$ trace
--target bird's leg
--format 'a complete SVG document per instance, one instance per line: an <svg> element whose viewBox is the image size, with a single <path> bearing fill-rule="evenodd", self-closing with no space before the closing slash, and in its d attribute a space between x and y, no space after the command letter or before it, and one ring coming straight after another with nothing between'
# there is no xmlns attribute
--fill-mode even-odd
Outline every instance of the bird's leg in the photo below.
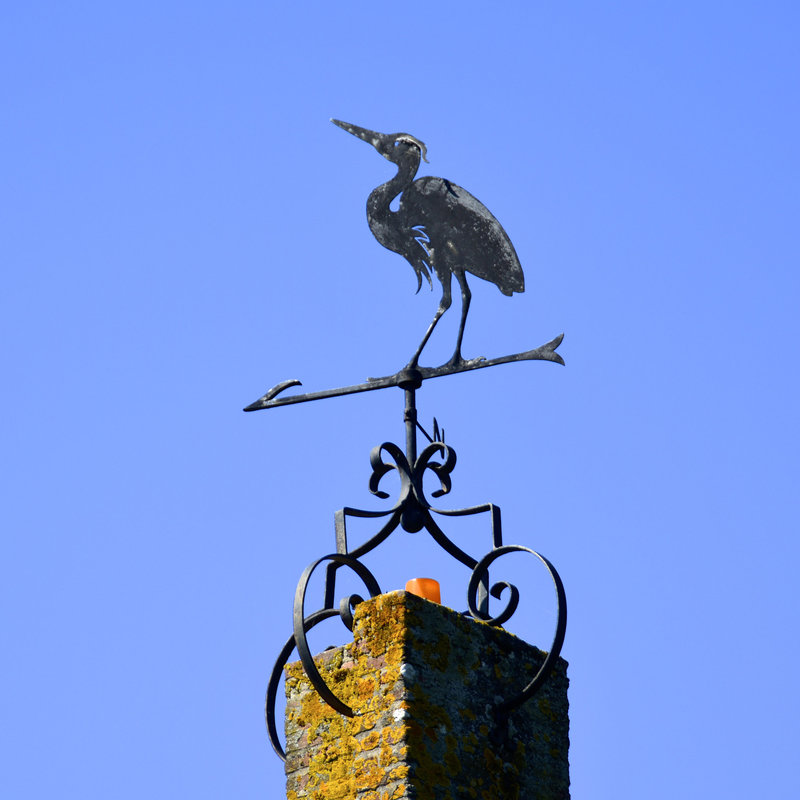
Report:
<svg viewBox="0 0 800 800"><path fill-rule="evenodd" d="M456 277L461 288L462 304L461 316L457 339L456 347L453 355L448 364L454 366L461 364L464 360L461 354L461 348L466 321L471 299L471 292L467 283L466 276L463 271L456 271Z"/></svg>
<svg viewBox="0 0 800 800"><path fill-rule="evenodd" d="M439 306L420 344L412 358L408 363L407 368L416 368L419 358L424 347L431 335L439 319L450 306L452 302L451 283L451 274L448 272L446 276L437 275L442 282L443 292Z"/></svg>

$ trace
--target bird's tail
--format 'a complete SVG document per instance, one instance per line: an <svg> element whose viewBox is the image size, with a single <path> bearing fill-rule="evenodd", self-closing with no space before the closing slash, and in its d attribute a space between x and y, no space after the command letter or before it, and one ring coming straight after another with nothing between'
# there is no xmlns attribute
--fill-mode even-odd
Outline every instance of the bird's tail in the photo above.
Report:
<svg viewBox="0 0 800 800"><path fill-rule="evenodd" d="M421 290L423 274L427 280L432 291L432 282L428 264L424 261L420 261L420 266L413 265L415 270L418 282L416 293L417 293Z"/></svg>

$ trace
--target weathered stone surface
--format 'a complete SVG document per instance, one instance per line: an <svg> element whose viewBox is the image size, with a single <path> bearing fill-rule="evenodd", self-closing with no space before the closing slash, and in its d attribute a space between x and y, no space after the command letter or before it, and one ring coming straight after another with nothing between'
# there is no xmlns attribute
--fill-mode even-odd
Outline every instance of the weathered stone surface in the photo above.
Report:
<svg viewBox="0 0 800 800"><path fill-rule="evenodd" d="M355 609L354 643L321 654L316 660L321 673L336 694L355 710L354 718L341 717L319 698L297 662L286 666L287 799L352 800L567 800L569 796L568 747L568 714L566 664L562 659L542 690L510 718L507 728L497 725L492 708L521 690L541 664L545 654L505 631L475 621L446 608L403 592L393 592L364 602Z"/></svg>

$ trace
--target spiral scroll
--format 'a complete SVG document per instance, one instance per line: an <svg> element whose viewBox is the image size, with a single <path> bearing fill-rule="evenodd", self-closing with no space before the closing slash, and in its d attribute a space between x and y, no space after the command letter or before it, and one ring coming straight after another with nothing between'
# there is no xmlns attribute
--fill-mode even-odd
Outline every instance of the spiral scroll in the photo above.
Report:
<svg viewBox="0 0 800 800"><path fill-rule="evenodd" d="M304 671L317 692L328 705L346 716L353 716L353 710L336 696L326 684L315 664L305 634L321 622L334 616L339 616L347 627L352 630L353 622L352 610L364 599L356 594L342 599L338 608L324 608L304 616L304 602L309 581L314 570L324 562L349 567L360 577L372 597L379 595L381 591L379 584L367 567L355 558L344 554L334 553L320 558L311 563L303 573L297 587L294 603L294 630L282 649L274 665L266 693L265 716L269 739L277 755L285 762L286 756L279 739L275 719L275 706L280 679L293 650L297 648Z"/></svg>
<svg viewBox="0 0 800 800"><path fill-rule="evenodd" d="M540 668L534 677L519 694L499 704L495 710L498 716L505 716L523 704L534 695L548 678L559 657L565 636L567 617L566 597L563 584L554 566L544 556L529 548L519 545L505 545L492 550L481 559L474 568L468 586L468 604L470 613L476 619L497 627L508 620L516 609L519 597L519 590L514 586L505 582L493 584L490 594L499 599L505 588L510 589L510 597L505 609L497 617L492 617L485 611L478 607L477 601L479 585L487 580L489 567L497 558L512 552L527 552L538 558L548 571L556 589L557 599L557 621L555 634L551 647Z"/></svg>
<svg viewBox="0 0 800 800"><path fill-rule="evenodd" d="M425 471L429 469L436 475L440 482L440 488L431 493L433 497L439 497L448 493L452 486L450 475L456 464L456 454L454 449L440 442L433 442L426 446L411 466L402 450L395 443L385 442L373 448L370 454L370 464L373 470L369 483L369 491L381 499L387 499L390 495L379 488L382 478L392 470L397 470L401 483L401 490L394 508L398 509L408 501L412 495L415 501L423 507L430 507L423 490L423 479ZM394 463L386 463L382 457L385 452ZM438 455L442 456L441 462L431 460Z"/></svg>

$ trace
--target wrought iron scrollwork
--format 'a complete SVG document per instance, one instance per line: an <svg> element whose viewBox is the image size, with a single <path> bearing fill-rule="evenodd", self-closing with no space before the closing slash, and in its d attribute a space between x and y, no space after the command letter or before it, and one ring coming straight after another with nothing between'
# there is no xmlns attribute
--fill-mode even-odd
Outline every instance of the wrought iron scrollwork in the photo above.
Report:
<svg viewBox="0 0 800 800"><path fill-rule="evenodd" d="M379 489L381 479L392 470L397 470L401 480L401 491L395 508L408 502L412 493L416 502L424 506L428 506L423 489L423 478L426 470L431 470L440 481L441 487L431 493L434 498L448 494L452 487L450 474L455 467L457 458L455 450L439 441L434 441L425 447L412 466L399 446L387 441L372 449L370 456L370 463L373 469L369 482L369 491L382 499L387 499L389 494ZM392 458L394 463L386 463L381 456L385 452ZM441 462L431 460L438 455L442 457Z"/></svg>
<svg viewBox="0 0 800 800"><path fill-rule="evenodd" d="M473 617L494 626L500 626L510 618L517 609L519 598L519 590L513 585L506 582L500 582L493 585L490 592L493 597L500 599L506 588L511 592L505 608L495 617L490 616L479 608L476 602L479 584L484 580L488 580L488 568L498 558L511 552L526 552L536 557L546 568L555 586L557 598L557 621L553 642L538 672L522 691L515 696L502 702L496 709L497 715L504 716L522 705L536 693L549 676L559 657L565 636L567 617L566 597L562 581L555 568L550 561L536 551L520 545L505 545L491 551L482 558L472 572L467 591L469 610Z"/></svg>
<svg viewBox="0 0 800 800"><path fill-rule="evenodd" d="M305 598L311 575L320 564L327 561L332 565L349 567L363 580L371 598L381 593L379 584L368 568L354 558L345 554L334 553L315 560L304 571L298 584L294 600L293 617L293 632L284 645L273 667L266 694L265 717L270 742L277 755L285 762L286 756L278 735L275 714L277 694L283 670L296 647L304 670L315 689L325 702L340 713L351 717L354 711L330 690L315 665L306 636L307 632L323 621L338 615L349 630L353 628L353 609L364 599L357 593L341 599L338 608L326 607L306 616L304 612Z"/></svg>
<svg viewBox="0 0 800 800"><path fill-rule="evenodd" d="M384 476L393 471L397 471L401 484L399 496L393 508L382 514L399 513L398 521L406 532L416 533L427 527L426 510L432 508L424 494L423 480L427 470L433 471L440 483L440 487L432 492L432 497L438 498L450 492L452 485L450 474L456 465L456 455L455 450L441 442L433 442L426 447L412 465L401 449L391 442L385 442L371 450L370 461L373 471L368 484L370 492L381 499L389 499L389 494L379 488ZM364 512L348 508L343 510L345 515L361 516ZM382 457L385 452L392 460L392 464L385 462ZM432 460L438 455L442 457L441 461Z"/></svg>
<svg viewBox="0 0 800 800"><path fill-rule="evenodd" d="M373 470L368 483L369 492L382 499L389 499L389 494L380 488L382 478L395 470L400 480L400 489L397 500L391 508L383 511L375 511L346 507L335 513L337 551L359 558L377 547L399 526L409 533L417 533L425 529L438 545L459 562L473 570L479 561L466 552L447 536L434 519L433 514L451 517L489 513L491 517L492 548L502 545L500 508L490 503L457 509L439 509L432 507L425 494L423 483L426 471L431 471L439 482L439 487L430 493L436 499L450 492L452 486L451 475L457 460L455 449L441 442L434 441L426 446L417 458L411 460L395 443L385 442L371 450L370 461ZM351 548L347 536L346 521L348 517L365 518L389 517L379 531L364 543ZM488 604L488 584L484 580L479 587L479 606L485 611ZM330 605L333 599L330 593L326 596L326 605Z"/></svg>
<svg viewBox="0 0 800 800"><path fill-rule="evenodd" d="M383 442L370 452L371 473L368 484L369 492L382 500L389 500L390 494L381 487L384 476L397 472L400 486L396 500L385 510L369 510L345 507L335 513L336 552L315 560L303 571L294 599L293 633L284 646L272 671L266 696L266 719L270 741L279 757L286 759L278 737L274 716L277 691L283 669L293 650L297 649L304 671L321 698L334 710L347 716L353 716L353 709L331 691L315 665L306 636L307 632L324 620L337 616L352 630L353 610L363 600L359 594L336 600L336 572L343 567L353 570L363 582L371 598L381 592L378 582L359 559L377 547L399 528L414 534L425 530L444 551L471 570L467 591L468 609L465 613L480 621L499 627L508 621L517 609L520 593L516 586L500 581L490 587L489 568L499 557L514 552L525 552L533 555L545 566L555 586L557 598L557 625L552 645L536 675L518 694L501 702L494 710L499 722L534 695L550 674L560 654L566 627L566 600L562 582L553 565L540 553L520 545L503 545L500 508L490 503L455 509L433 508L425 493L424 480L430 470L439 484L430 494L434 498L442 497L451 491L451 474L456 464L456 452L452 447L425 434L431 442L417 455L416 433L418 428L414 393L420 382L419 375L408 369L401 385L405 392L406 451L392 442ZM491 550L480 559L473 557L446 535L434 517L470 516L484 513L490 514ZM323 607L309 615L303 610L311 574L322 564L326 564ZM366 541L351 547L347 533L347 517L384 520L379 530ZM493 617L489 612L489 595L499 600L506 598L505 607ZM441 434L436 423L433 435Z"/></svg>
<svg viewBox="0 0 800 800"><path fill-rule="evenodd" d="M356 559L340 553L334 553L318 559L308 566L302 575L296 591L294 602L294 638L304 671L318 693L327 704L345 716L353 716L353 710L330 690L316 667L305 634L304 602L309 580L316 567L326 561L347 566L354 570L366 585L371 597L379 595L381 591L377 581L368 569ZM340 602L338 613L348 628L353 629L352 608L364 599L357 595L351 595Z"/></svg>
<svg viewBox="0 0 800 800"><path fill-rule="evenodd" d="M280 652L273 667L268 684L265 701L265 719L269 740L275 752L281 760L286 761L286 755L279 737L275 717L275 713L277 694L284 668L296 646L294 633L287 640ZM338 609L323 609L312 614L305 618L303 625L305 633L324 620L339 614Z"/></svg>

